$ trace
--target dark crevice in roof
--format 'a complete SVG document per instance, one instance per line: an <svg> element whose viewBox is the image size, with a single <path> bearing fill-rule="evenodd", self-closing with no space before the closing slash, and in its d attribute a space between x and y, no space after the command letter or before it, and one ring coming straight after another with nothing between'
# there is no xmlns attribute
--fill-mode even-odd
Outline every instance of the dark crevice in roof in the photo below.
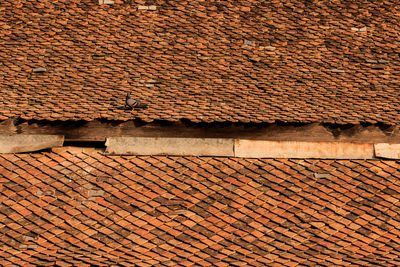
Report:
<svg viewBox="0 0 400 267"><path fill-rule="evenodd" d="M132 122L137 127L151 124L154 125L164 126L181 125L188 127L217 127L242 126L246 128L251 127L265 128L274 125L288 127L288 126L299 127L317 124L323 125L325 127L333 129L339 128L342 129L348 129L358 125L365 128L372 126L376 126L383 130L387 130L394 126L390 124L378 122L378 123L363 122L355 123L341 123L311 122L296 122L277 120L273 123L263 122L255 123L257 122L232 122L228 121L210 122L196 122L183 118L177 121L163 120L154 120L150 122L145 121L139 118L135 118L130 120L112 120L103 118L91 120L58 120L36 119L24 119L18 116L10 118L15 126L17 126L23 123L43 125L51 125L55 126L59 125L70 126L82 126L92 122L96 122L105 123L111 126L116 126L128 122ZM0 120L0 123L5 121L7 120Z"/></svg>
<svg viewBox="0 0 400 267"><path fill-rule="evenodd" d="M91 148L95 148L104 149L106 148L105 143L105 141L64 141L63 146L65 147L70 146L74 147Z"/></svg>
<svg viewBox="0 0 400 267"><path fill-rule="evenodd" d="M41 120L28 120L17 117L9 120L0 121L0 134L27 134L31 135L40 134L63 135L66 141L95 141L104 142L107 137L125 136L142 137L166 137L197 138L226 138L279 141L298 141L327 142L331 141L377 143L393 143L400 138L400 131L397 126L381 123L338 124L334 123L308 123L275 121L275 123L227 122L194 122L187 119L182 119L178 121L156 120L149 122L140 119L126 120L113 120L101 119L89 121L81 120L76 121L70 120L63 121Z"/></svg>

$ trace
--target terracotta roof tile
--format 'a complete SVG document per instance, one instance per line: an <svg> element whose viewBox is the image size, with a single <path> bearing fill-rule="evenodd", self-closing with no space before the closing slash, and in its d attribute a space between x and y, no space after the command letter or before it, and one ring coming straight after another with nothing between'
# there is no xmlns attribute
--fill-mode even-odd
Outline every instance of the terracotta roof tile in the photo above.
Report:
<svg viewBox="0 0 400 267"><path fill-rule="evenodd" d="M158 265L207 265L214 266L279 264L289 266L317 264L322 265L347 265L380 266L397 265L400 256L398 252L400 217L396 204L399 200L399 161L381 160L290 160L197 157L133 156L105 156L95 150L68 150L30 154L0 155L0 202L1 240L0 265L44 265L52 263L79 265Z"/></svg>
<svg viewBox="0 0 400 267"><path fill-rule="evenodd" d="M97 1L87 0L73 2L64 0L45 4L30 0L23 1L7 0L0 3L0 44L1 84L0 119L18 116L24 119L55 120L92 120L96 119L127 120L138 118L146 121L187 119L192 121L271 122L275 121L356 123L361 122L399 124L399 49L397 38L399 31L397 2L392 0L378 1L367 0L353 5L345 1L317 3L297 0L264 2L246 0L234 1L156 1L156 11L139 10L136 1L117 1L112 5L99 5ZM123 110L124 96L129 90L135 98L148 104L148 109L129 111ZM46 68L45 72L35 73L35 68Z"/></svg>

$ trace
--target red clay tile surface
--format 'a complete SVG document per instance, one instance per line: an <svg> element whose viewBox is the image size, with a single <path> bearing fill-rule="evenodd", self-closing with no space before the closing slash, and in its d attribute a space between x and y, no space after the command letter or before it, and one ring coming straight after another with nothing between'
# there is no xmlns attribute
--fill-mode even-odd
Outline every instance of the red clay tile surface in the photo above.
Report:
<svg viewBox="0 0 400 267"><path fill-rule="evenodd" d="M400 262L400 181L399 162L386 160L293 160L149 156L109 157L93 151L69 151L0 155L0 265L16 264L26 266L30 264L44 266L52 264L82 266L88 265L151 266L240 266L276 266L398 266Z"/></svg>
<svg viewBox="0 0 400 267"><path fill-rule="evenodd" d="M361 122L398 124L400 120L400 55L399 36L400 7L397 1L345 1L283 0L263 1L179 1L151 0L144 4L157 5L155 11L137 9L146 1L115 0L115 5L99 5L97 0L71 0L48 1L26 0L6 0L0 2L0 120L20 115L23 119L76 120L91 120L101 118L112 120L127 120L138 118L146 121L187 119L192 121L271 122L275 121L356 123ZM148 104L148 109L136 111L121 110L125 94L129 91L136 98ZM33 68L46 67L47 73L33 73Z"/></svg>

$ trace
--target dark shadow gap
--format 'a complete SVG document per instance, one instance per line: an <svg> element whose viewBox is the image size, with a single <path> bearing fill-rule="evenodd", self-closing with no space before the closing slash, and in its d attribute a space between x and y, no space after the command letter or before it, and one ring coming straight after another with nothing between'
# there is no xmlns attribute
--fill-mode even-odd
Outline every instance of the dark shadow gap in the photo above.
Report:
<svg viewBox="0 0 400 267"><path fill-rule="evenodd" d="M105 149L106 148L105 143L105 141L64 141L63 145L64 147L68 146L77 147L94 148L101 148Z"/></svg>

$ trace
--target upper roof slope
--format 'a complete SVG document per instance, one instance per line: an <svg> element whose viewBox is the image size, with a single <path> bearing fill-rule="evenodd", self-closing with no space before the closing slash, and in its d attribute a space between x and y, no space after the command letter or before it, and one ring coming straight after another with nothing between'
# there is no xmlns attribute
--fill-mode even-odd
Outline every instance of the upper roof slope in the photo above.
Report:
<svg viewBox="0 0 400 267"><path fill-rule="evenodd" d="M120 1L113 5L99 5L97 0L60 1L7 0L0 3L0 94L0 119L17 116L27 119L76 120L92 120L98 118L125 120L139 118L148 121L156 119L177 120L184 118L195 121L273 122L277 120L295 122L312 122L317 121L342 123L377 122L396 124L400 122L400 103L398 90L400 83L399 37L400 29L400 8L397 1L320 1L306 0L278 1L146 1L157 6L157 11L137 10L138 5L145 1ZM131 112L120 109L126 91L131 91L135 97L149 104L149 109ZM31 73L34 67L46 67L46 73Z"/></svg>
<svg viewBox="0 0 400 267"><path fill-rule="evenodd" d="M400 162L387 160L288 160L197 157L134 156L124 157L102 155L96 152L79 152L70 150L53 153L0 154L0 266L14 264L19 266L34 265L45 266L51 264L81 266L243 266L317 266L399 266L400 258L400 193Z"/></svg>

